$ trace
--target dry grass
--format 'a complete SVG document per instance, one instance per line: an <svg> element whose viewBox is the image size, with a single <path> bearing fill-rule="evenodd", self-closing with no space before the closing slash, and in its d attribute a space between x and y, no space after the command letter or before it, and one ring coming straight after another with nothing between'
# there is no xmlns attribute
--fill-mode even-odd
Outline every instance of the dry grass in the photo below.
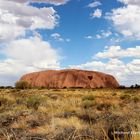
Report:
<svg viewBox="0 0 140 140"><path fill-rule="evenodd" d="M121 140L140 140L140 90L138 89L88 89L49 89L51 90L43 89L28 89L23 90L9 89L1 89L0 92L0 140L18 140L25 139L56 140ZM114 133L110 136L110 132L114 131L127 133L127 131L131 131L132 135L123 134L119 135Z"/></svg>

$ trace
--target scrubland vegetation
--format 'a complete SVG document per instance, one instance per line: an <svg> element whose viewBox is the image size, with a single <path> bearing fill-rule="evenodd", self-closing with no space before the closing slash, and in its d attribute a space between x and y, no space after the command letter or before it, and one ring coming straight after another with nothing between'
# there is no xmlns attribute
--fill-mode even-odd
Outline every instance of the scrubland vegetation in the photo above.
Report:
<svg viewBox="0 0 140 140"><path fill-rule="evenodd" d="M0 140L140 140L140 89L40 89L26 89L26 83L24 83L23 89L0 89Z"/></svg>

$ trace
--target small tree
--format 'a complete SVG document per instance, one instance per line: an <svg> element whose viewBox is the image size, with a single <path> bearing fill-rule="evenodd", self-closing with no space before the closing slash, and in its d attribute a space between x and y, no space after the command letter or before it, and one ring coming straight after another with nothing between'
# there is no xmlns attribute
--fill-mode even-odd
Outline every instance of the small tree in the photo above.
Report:
<svg viewBox="0 0 140 140"><path fill-rule="evenodd" d="M15 88L20 89L26 89L31 88L31 85L26 81L17 81L15 84Z"/></svg>

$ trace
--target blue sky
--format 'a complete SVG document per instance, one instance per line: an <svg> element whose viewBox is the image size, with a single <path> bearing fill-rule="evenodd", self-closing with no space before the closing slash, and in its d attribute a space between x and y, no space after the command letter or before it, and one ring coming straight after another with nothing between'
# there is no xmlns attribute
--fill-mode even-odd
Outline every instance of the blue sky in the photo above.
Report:
<svg viewBox="0 0 140 140"><path fill-rule="evenodd" d="M89 1L83 0L79 1L77 0L73 0L62 6L56 6L55 8L60 18L59 26L54 29L55 30L48 31L43 33L44 39L48 38L53 45L56 48L60 46L62 47L65 58L64 63L61 64L65 67L70 64L74 64L76 65L82 63L84 63L90 59L93 55L99 51L104 48L105 45L110 45L111 43L106 38L102 40L96 39L91 40L85 39L85 36L92 35L92 36L96 36L96 34L100 34L101 29L102 30L106 30L107 31L109 27L110 29L111 24L106 20L104 18L99 18L91 19L90 14L97 8L91 8L87 7L89 3L94 2L90 0ZM111 1L111 2L108 6L105 1L101 6L99 6L103 11L104 13L109 12L112 8L116 7L121 4L120 3ZM70 38L71 41L67 43L63 42L54 41L52 38L49 38L53 33L58 33L62 35L62 36L66 38ZM42 7L44 6L42 3ZM38 3L37 5L34 6L38 6Z"/></svg>
<svg viewBox="0 0 140 140"><path fill-rule="evenodd" d="M140 31L139 27L140 21L140 4L139 0L134 1L132 0L111 0L108 2L104 0L51 0L53 1L45 0L25 0L21 1L13 0L1 0L0 9L0 85L13 85L20 77L22 75L29 72L38 71L49 69L55 69L74 68L92 70L100 71L114 75L120 83L125 85L140 84Z"/></svg>

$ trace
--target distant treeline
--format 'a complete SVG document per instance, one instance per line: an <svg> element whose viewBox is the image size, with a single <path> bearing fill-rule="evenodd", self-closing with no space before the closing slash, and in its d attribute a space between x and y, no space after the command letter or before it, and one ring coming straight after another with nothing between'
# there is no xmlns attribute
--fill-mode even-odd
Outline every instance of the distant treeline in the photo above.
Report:
<svg viewBox="0 0 140 140"><path fill-rule="evenodd" d="M119 86L119 89L136 89L140 88L140 85L136 84L134 85L129 86L131 87L127 87L123 85Z"/></svg>
<svg viewBox="0 0 140 140"><path fill-rule="evenodd" d="M0 86L0 89L14 89L16 87L10 86Z"/></svg>
<svg viewBox="0 0 140 140"><path fill-rule="evenodd" d="M0 89L33 89L33 87L29 86L27 83L22 83L18 84L20 83L17 84L16 82L15 86L0 86ZM121 85L117 88L120 89L139 89L140 87L140 85L136 84L134 85L132 85L128 87L128 86ZM47 89L44 87L34 87L34 88L43 89ZM104 87L101 87L97 89L101 89ZM77 89L82 89L80 87L78 88ZM76 89L77 88L70 88L72 89ZM66 89L65 87L64 89Z"/></svg>

